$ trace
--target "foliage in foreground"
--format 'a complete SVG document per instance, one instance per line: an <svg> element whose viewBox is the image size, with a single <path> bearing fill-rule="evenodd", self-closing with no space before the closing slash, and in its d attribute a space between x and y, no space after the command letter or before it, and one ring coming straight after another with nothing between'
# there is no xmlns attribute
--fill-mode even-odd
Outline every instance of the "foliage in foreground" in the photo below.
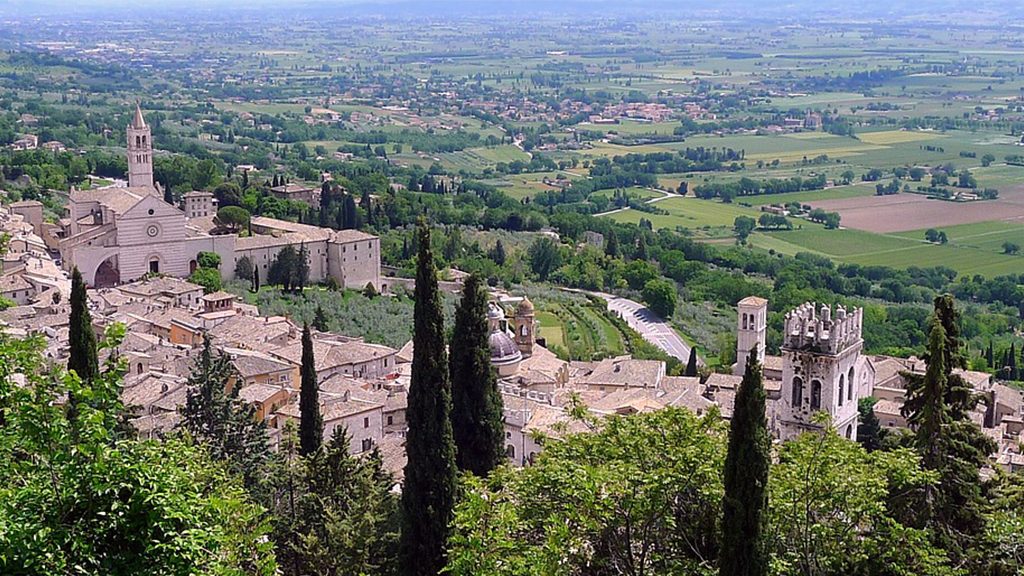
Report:
<svg viewBox="0 0 1024 576"><path fill-rule="evenodd" d="M0 573L33 574L152 574L156 575L231 574L275 574L276 566L271 543L265 538L269 530L258 508L250 502L241 485L199 449L184 440L140 441L125 437L120 421L124 411L119 400L121 369L109 362L104 373L89 383L57 367L43 365L40 340L13 341L0 338L0 551ZM70 420L59 400L71 392L78 401L76 419ZM15 385L14 374L23 375L26 386Z"/></svg>
<svg viewBox="0 0 1024 576"><path fill-rule="evenodd" d="M653 413L610 417L598 430L549 442L533 467L522 469L500 469L485 481L466 477L466 491L456 510L455 533L450 542L449 569L455 576L485 574L497 576L595 574L714 574L720 547L720 516L723 491L722 476L726 451L726 429L715 411L700 417L681 409L669 409ZM783 446L769 477L768 541L772 574L956 574L947 564L945 554L930 543L926 532L899 523L901 495L932 483L936 476L922 469L917 455L911 450L869 453L830 430L825 434L807 434Z"/></svg>

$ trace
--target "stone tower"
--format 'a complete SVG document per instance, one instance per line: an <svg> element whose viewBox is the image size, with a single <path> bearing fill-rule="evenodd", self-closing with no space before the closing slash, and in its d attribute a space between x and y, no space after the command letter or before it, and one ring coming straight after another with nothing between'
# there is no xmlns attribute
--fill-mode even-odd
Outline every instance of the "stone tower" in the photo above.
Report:
<svg viewBox="0 0 1024 576"><path fill-rule="evenodd" d="M821 430L821 426L813 421L813 414L820 412L829 413L833 425L840 434L853 441L856 437L860 391L857 385L857 371L865 369L861 362L863 310L859 308L849 312L841 306L837 307L834 316L830 307L823 305L817 311L815 303L805 303L785 316L783 352L783 378L779 412L780 436L785 440L808 430Z"/></svg>
<svg viewBox="0 0 1024 576"><path fill-rule="evenodd" d="M524 357L528 357L532 355L535 341L535 312L534 307L528 298L524 297L517 307L515 312L514 319L515 341L521 353Z"/></svg>
<svg viewBox="0 0 1024 576"><path fill-rule="evenodd" d="M133 118L127 129L128 169L128 185L132 187L142 187L150 189L152 194L160 196L154 184L152 158L152 147L151 130L146 124L138 103Z"/></svg>
<svg viewBox="0 0 1024 576"><path fill-rule="evenodd" d="M751 296L740 301L738 305L737 350L737 361L734 368L734 374L742 376L745 372L747 359L751 351L756 349L758 359L763 362L765 357L766 331L768 301L762 298Z"/></svg>

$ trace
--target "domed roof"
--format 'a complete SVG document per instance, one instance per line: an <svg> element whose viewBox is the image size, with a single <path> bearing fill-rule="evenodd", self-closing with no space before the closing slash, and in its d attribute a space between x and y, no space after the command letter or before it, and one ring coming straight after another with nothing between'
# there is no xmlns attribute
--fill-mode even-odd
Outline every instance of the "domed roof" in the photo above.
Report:
<svg viewBox="0 0 1024 576"><path fill-rule="evenodd" d="M516 311L517 315L523 315L532 314L534 311L534 307L532 303L529 298L524 296L522 300L518 305Z"/></svg>
<svg viewBox="0 0 1024 576"><path fill-rule="evenodd" d="M505 319L505 314L501 306L491 301L488 305L487 319L492 320L501 320Z"/></svg>
<svg viewBox="0 0 1024 576"><path fill-rule="evenodd" d="M489 336L488 341L490 352L490 361L494 366L506 365L520 362L522 358L521 352L512 338L502 331L494 331Z"/></svg>

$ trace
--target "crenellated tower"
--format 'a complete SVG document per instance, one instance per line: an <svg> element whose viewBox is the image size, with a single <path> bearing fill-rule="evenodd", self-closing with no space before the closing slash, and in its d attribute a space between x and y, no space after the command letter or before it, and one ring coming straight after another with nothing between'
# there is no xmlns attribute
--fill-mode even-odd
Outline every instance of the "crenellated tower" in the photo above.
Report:
<svg viewBox="0 0 1024 576"><path fill-rule="evenodd" d="M807 302L785 315L783 349L783 377L779 417L781 438L786 439L808 430L820 430L821 426L814 421L814 415L819 412L827 413L840 434L852 440L856 438L859 392L857 371L863 368L861 364L863 310L859 307L850 311L838 305L833 315L832 307Z"/></svg>

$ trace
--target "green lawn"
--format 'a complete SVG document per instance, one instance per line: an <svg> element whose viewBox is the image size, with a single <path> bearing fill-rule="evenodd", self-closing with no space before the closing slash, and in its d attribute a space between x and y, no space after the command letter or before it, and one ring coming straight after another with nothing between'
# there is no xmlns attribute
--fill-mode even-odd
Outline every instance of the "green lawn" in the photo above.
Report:
<svg viewBox="0 0 1024 576"><path fill-rule="evenodd" d="M791 255L800 252L811 252L827 256L833 260L864 265L879 265L897 268L945 266L964 274L991 276L1021 272L1024 268L1024 256L1011 256L1000 253L1003 241L1016 239L1019 245L1024 239L1024 225L1000 222L994 222L939 228L947 233L950 242L945 245L930 244L924 241L924 230L894 234L877 234L852 229L830 230L801 221L802 229L786 231L752 234L750 241L755 247Z"/></svg>
<svg viewBox="0 0 1024 576"><path fill-rule="evenodd" d="M618 222L626 222L637 223L642 218L650 220L655 228L705 228L732 227L736 217L742 215L750 216L755 218L760 214L758 210L733 204L725 204L720 202L693 198L674 197L655 203L658 208L668 211L668 215L646 213L628 209L606 216Z"/></svg>
<svg viewBox="0 0 1024 576"><path fill-rule="evenodd" d="M561 320L555 314L545 311L536 311L536 319L539 325L539 333L540 337L544 338L548 347L554 346L565 347L565 336L564 327Z"/></svg>

